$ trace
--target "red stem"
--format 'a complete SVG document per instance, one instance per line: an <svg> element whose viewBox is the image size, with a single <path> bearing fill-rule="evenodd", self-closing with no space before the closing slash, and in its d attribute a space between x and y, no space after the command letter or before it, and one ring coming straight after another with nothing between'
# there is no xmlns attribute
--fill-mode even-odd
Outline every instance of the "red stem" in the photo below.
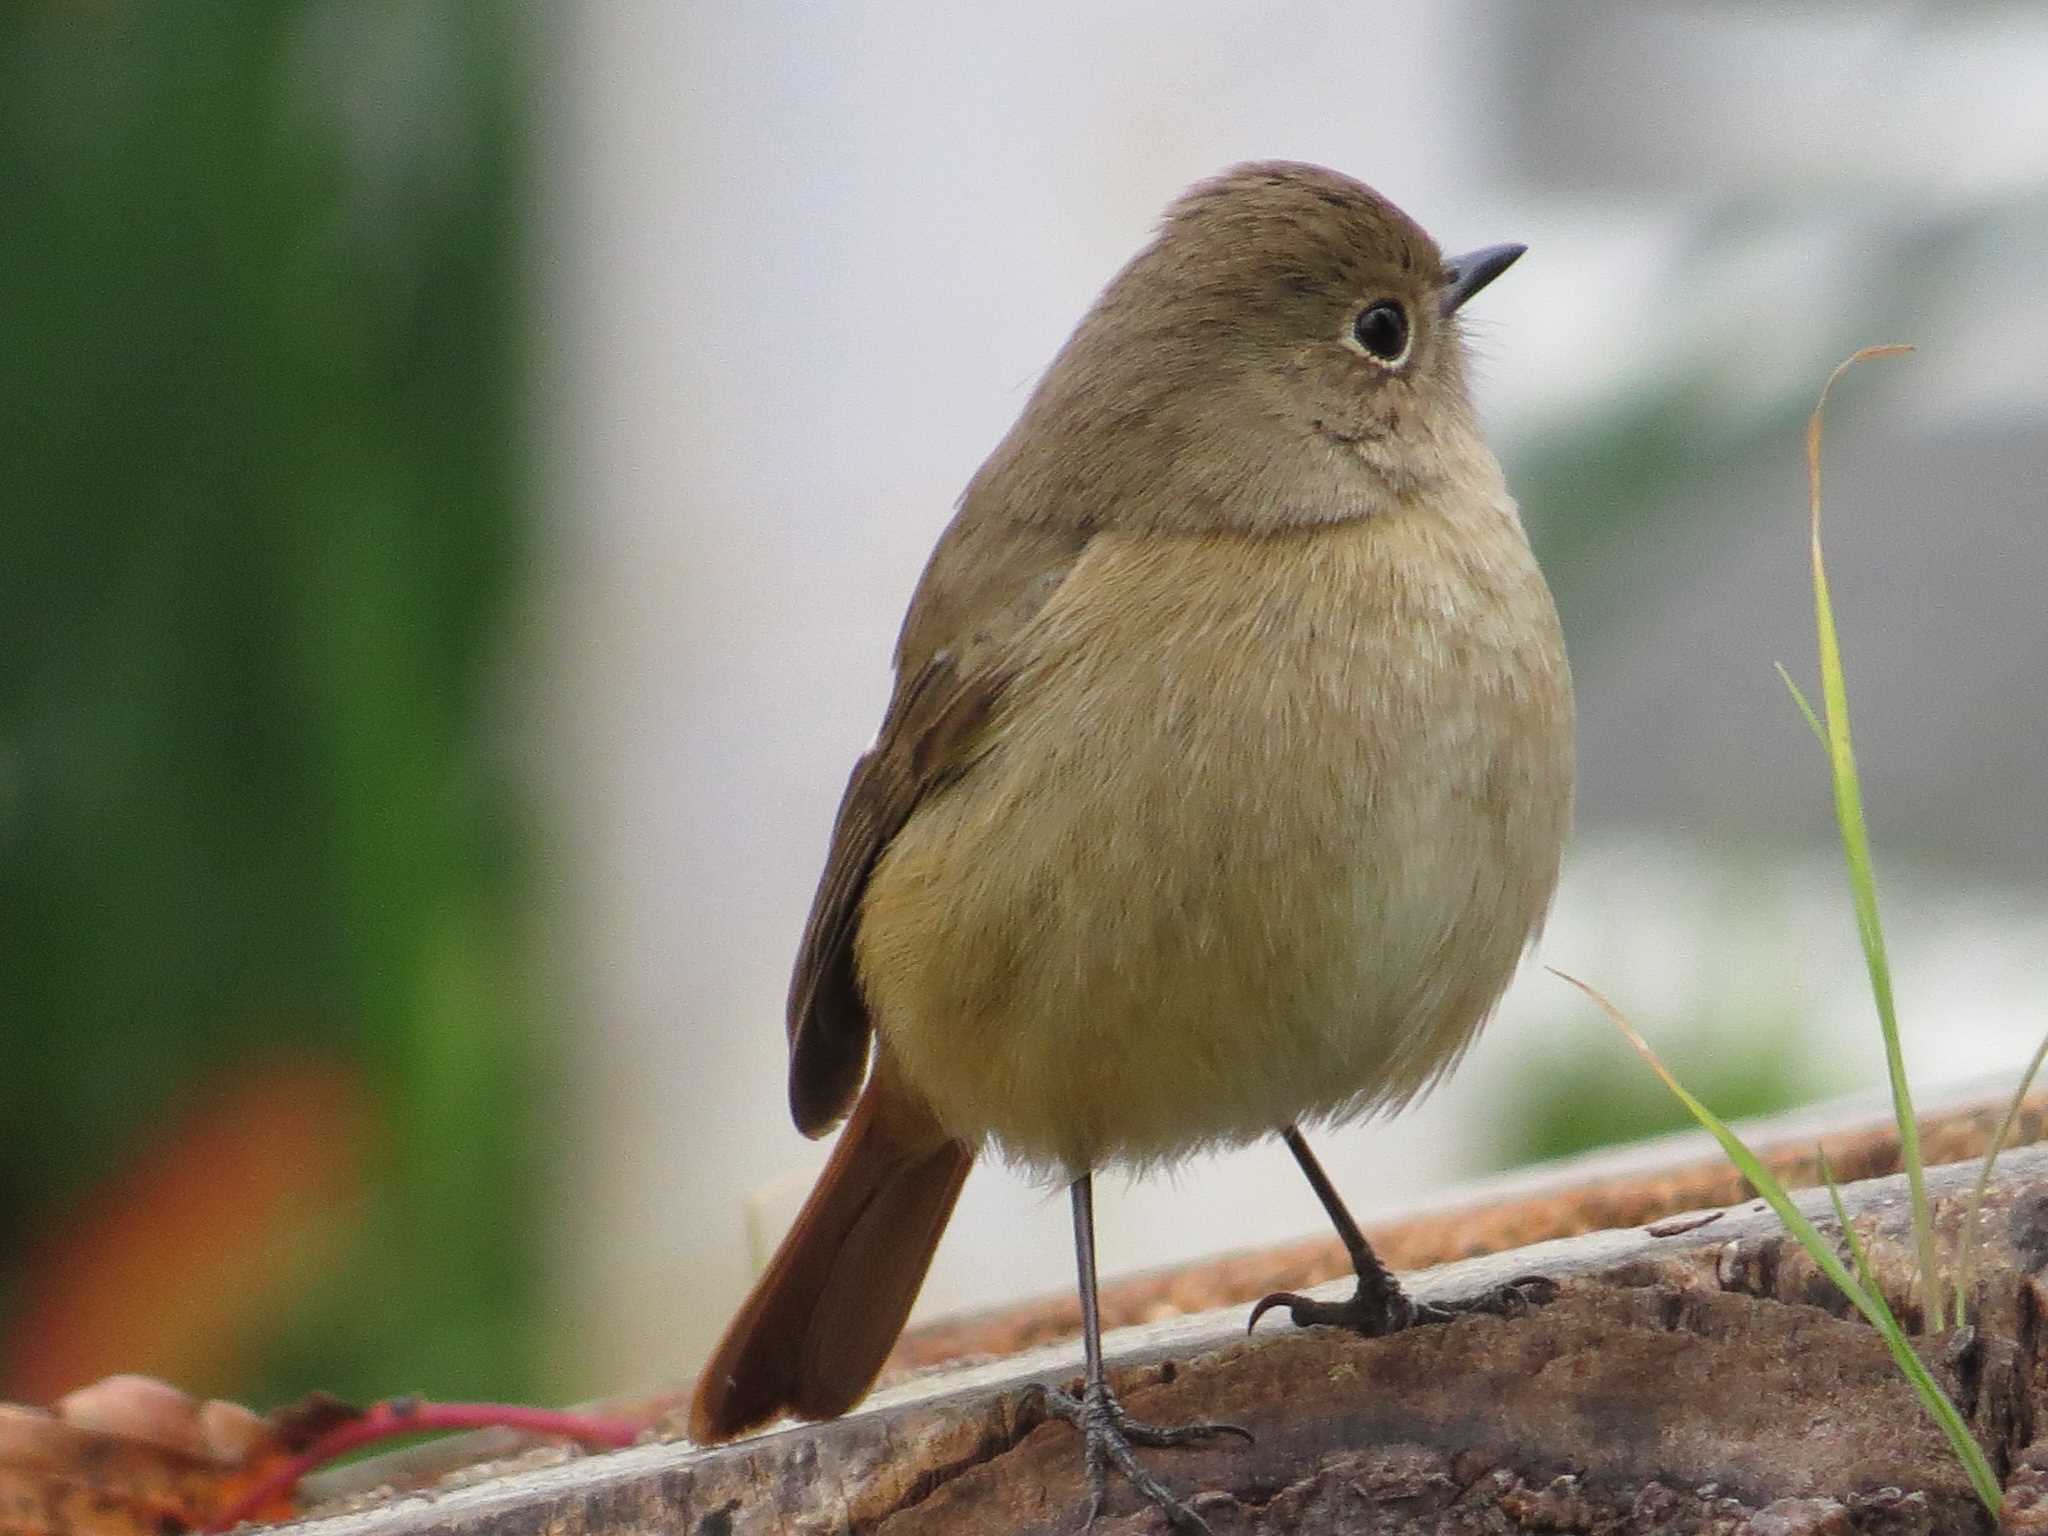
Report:
<svg viewBox="0 0 2048 1536"><path fill-rule="evenodd" d="M276 1499L287 1496L312 1471L356 1449L390 1438L418 1433L503 1428L537 1436L565 1438L611 1448L631 1445L646 1426L628 1419L496 1403L438 1403L399 1399L374 1404L361 1414L323 1433L309 1446L262 1477L231 1506L201 1529L210 1532L227 1532Z"/></svg>

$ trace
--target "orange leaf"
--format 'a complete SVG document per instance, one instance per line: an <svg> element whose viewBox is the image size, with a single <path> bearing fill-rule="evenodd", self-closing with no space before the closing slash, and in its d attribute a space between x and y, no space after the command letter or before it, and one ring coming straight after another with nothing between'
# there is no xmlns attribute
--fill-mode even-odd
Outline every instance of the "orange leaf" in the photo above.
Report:
<svg viewBox="0 0 2048 1536"><path fill-rule="evenodd" d="M149 1377L110 1377L61 1401L54 1411L0 1403L0 1536L153 1536L208 1525L295 1453L278 1426L235 1404L199 1401ZM258 1518L283 1519L294 1513L289 1497L266 1501Z"/></svg>
<svg viewBox="0 0 2048 1536"><path fill-rule="evenodd" d="M0 1536L166 1536L167 1532L227 1529L243 1521L275 1522L295 1517L297 1484L309 1471L355 1449L402 1434L495 1427L613 1447L633 1443L649 1415L595 1415L502 1404L440 1404L397 1398L360 1410L321 1394L265 1417L234 1404L196 1399L152 1377L113 1376L70 1395L50 1411L0 1403Z"/></svg>
<svg viewBox="0 0 2048 1536"><path fill-rule="evenodd" d="M269 1334L356 1212L374 1116L357 1068L337 1060L306 1055L274 1057L239 1066L197 1095L188 1110L148 1137L136 1156L28 1252L0 1348L0 1396L38 1403L113 1371L143 1370L215 1391L248 1374L250 1352Z"/></svg>

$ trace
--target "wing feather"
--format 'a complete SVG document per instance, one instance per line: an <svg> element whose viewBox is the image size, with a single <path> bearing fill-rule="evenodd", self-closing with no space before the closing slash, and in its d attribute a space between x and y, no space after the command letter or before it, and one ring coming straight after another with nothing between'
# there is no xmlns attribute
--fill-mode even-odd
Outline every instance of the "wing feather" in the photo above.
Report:
<svg viewBox="0 0 2048 1536"><path fill-rule="evenodd" d="M1067 575L1089 537L1085 531L1008 523L978 523L962 518L942 537L913 599L898 650L898 686L873 747L854 765L839 807L826 863L801 940L788 1000L789 1096L793 1119L808 1136L823 1135L847 1114L864 1078L873 1026L858 980L854 943L862 897L871 873L889 843L925 798L970 769L981 729L1015 669L1015 638Z"/></svg>

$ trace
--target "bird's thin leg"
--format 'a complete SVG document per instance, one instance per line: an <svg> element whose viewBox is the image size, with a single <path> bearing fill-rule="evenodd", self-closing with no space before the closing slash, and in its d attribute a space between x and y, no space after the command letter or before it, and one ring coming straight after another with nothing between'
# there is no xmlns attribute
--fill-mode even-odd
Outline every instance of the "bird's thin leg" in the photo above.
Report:
<svg viewBox="0 0 2048 1536"><path fill-rule="evenodd" d="M1161 1428L1129 1418L1109 1388L1102 1354L1093 1225L1091 1176L1085 1173L1070 1185L1079 1291L1084 1333L1085 1377L1083 1391L1078 1397L1048 1386L1034 1389L1051 1415L1075 1426L1082 1433L1090 1495L1086 1524L1092 1525L1105 1508L1110 1466L1114 1466L1148 1500L1158 1505L1178 1529L1208 1534L1208 1525L1137 1462L1132 1446L1174 1446L1228 1434L1251 1440L1250 1433L1238 1426L1211 1422Z"/></svg>
<svg viewBox="0 0 2048 1536"><path fill-rule="evenodd" d="M1549 1281L1518 1280L1468 1305L1453 1309L1413 1300L1372 1248L1297 1127L1290 1124L1281 1134L1336 1230L1356 1273L1357 1286L1353 1296L1342 1302L1326 1302L1288 1292L1271 1293L1256 1303L1247 1325L1248 1332L1268 1309L1284 1305L1296 1326L1329 1324L1347 1327L1372 1338L1417 1325L1448 1320L1457 1310L1516 1311L1548 1299Z"/></svg>

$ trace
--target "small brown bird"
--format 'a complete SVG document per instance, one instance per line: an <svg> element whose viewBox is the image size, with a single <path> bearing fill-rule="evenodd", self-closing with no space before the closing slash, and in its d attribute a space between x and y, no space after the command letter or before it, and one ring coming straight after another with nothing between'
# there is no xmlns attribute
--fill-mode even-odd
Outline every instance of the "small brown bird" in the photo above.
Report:
<svg viewBox="0 0 2048 1536"><path fill-rule="evenodd" d="M791 1111L807 1135L852 1118L796 1223L715 1352L697 1388L690 1431L699 1442L721 1441L778 1416L836 1417L864 1397L899 1334L973 1159L985 1147L1070 1183L1086 1339L1084 1394L1046 1391L1048 1407L1084 1432L1095 1515L1113 1464L1183 1525L1201 1523L1134 1460L1130 1446L1176 1444L1229 1426L1157 1428L1128 1419L1105 1382L1096 1307L1090 1174L1110 1162L1145 1166L1278 1133L1299 1161L1352 1252L1360 1287L1343 1305L1277 1295L1298 1323L1341 1322L1373 1334L1427 1319L1361 1238L1298 1129L1402 1105L1451 1067L1494 1006L1549 906L1571 812L1574 704L1556 611L1467 394L1459 309L1522 253L1510 244L1447 259L1411 219L1366 186L1316 166L1270 162L1239 167L1189 190L1083 319L962 499L913 596L896 651L897 684L875 744L852 771L795 969L788 1011Z"/></svg>

